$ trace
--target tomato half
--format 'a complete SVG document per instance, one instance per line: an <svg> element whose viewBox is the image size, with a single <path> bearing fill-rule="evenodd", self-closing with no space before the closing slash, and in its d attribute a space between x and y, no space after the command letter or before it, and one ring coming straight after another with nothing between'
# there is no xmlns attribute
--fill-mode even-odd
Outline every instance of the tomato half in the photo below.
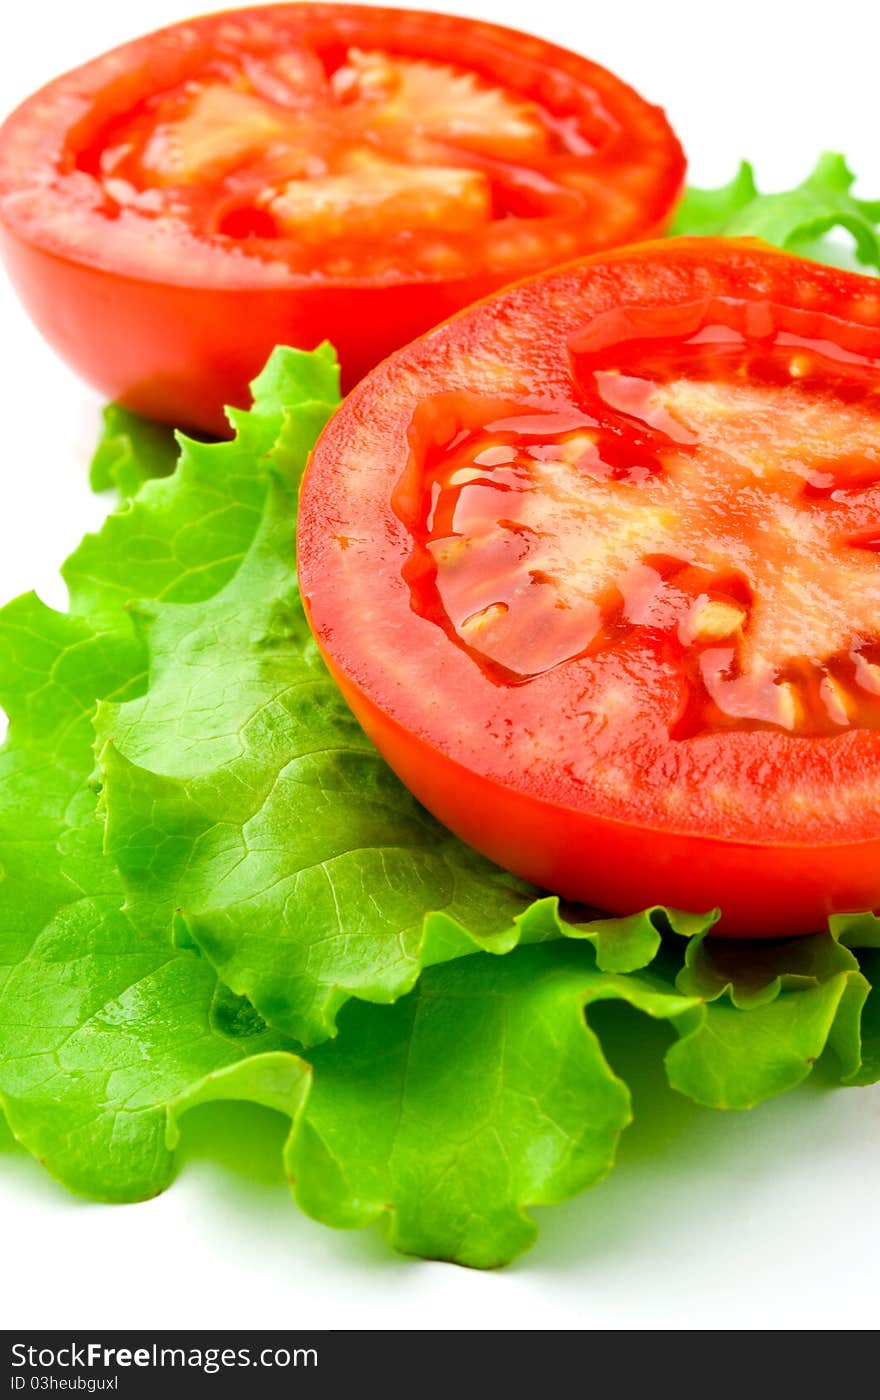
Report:
<svg viewBox="0 0 880 1400"><path fill-rule="evenodd" d="M414 11L305 3L225 12L171 27L124 46L55 81L24 103L0 129L0 222L4 255L19 293L42 332L73 366L105 393L148 415L223 431L222 403L245 404L248 384L277 342L312 347L325 338L336 344L349 384L389 353L464 305L531 271L663 229L683 181L684 156L663 115L603 68L540 40L489 24Z"/></svg>
<svg viewBox="0 0 880 1400"><path fill-rule="evenodd" d="M762 936L818 930L829 913L876 908L880 896L880 282L795 259L749 240L688 239L636 246L548 272L472 307L384 363L354 391L320 439L304 483L299 530L300 578L311 625L332 672L369 735L415 795L456 833L504 866L570 899L624 914L657 902L688 909L722 908L721 932Z"/></svg>

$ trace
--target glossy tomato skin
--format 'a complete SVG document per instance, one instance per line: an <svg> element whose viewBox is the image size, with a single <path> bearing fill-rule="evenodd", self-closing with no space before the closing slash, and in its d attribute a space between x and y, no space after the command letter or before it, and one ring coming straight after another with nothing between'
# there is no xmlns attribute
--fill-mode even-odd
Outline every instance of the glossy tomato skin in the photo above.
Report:
<svg viewBox="0 0 880 1400"><path fill-rule="evenodd" d="M348 47L462 66L527 98L581 114L588 126L600 111L611 114L610 134L598 153L594 177L603 191L621 184L620 204L607 224L590 227L579 209L569 219L574 254L663 230L683 182L684 156L663 115L605 70L577 56L515 31L447 16L402 10L304 3L213 14L146 36L57 79L22 105L0 129L0 221L6 265L30 315L59 353L101 392L153 417L214 431L225 431L222 403L247 404L247 386L278 342L310 348L328 338L336 345L347 385L395 349L472 300L559 257L541 249L540 219L511 220L524 226L523 253L502 266L420 274L317 275L285 268L283 242L183 235L140 216L132 207L106 218L100 188L79 153L98 142L108 122L207 63L217 51L264 55L301 41L335 60Z"/></svg>
<svg viewBox="0 0 880 1400"><path fill-rule="evenodd" d="M721 935L758 937L802 934L823 928L829 915L880 907L880 731L871 727L805 738L760 727L669 740L637 713L631 719L621 794L591 778L622 767L576 724L587 662L576 661L526 685L499 686L448 640L433 620L416 615L404 577L411 544L391 503L405 466L418 402L438 391L494 391L504 396L566 393L570 364L558 348L590 318L625 302L667 309L703 296L779 301L812 315L826 313L844 326L850 351L862 337L877 351L880 301L872 281L806 263L747 241L676 240L596 257L521 284L471 309L395 356L360 385L325 431L304 482L299 528L300 579L307 613L326 660L357 718L395 771L428 809L472 846L541 887L596 908L624 914L658 903L695 911L721 906ZM637 648L625 661L631 669L641 665ZM645 686L664 684L645 670Z"/></svg>
<svg viewBox="0 0 880 1400"><path fill-rule="evenodd" d="M829 913L871 910L880 903L880 884L876 872L880 856L880 840L822 846L777 846L648 829L565 808L507 787L454 762L377 708L363 692L353 687L324 651L333 676L366 733L416 798L464 841L538 887L595 909L627 914L657 905L699 913L721 907L722 916L712 935L757 938L801 935L824 929Z"/></svg>
<svg viewBox="0 0 880 1400"><path fill-rule="evenodd" d="M79 374L107 397L144 416L225 436L229 429L223 405L245 407L250 401L249 383L260 372L272 347L287 343L311 350L326 339L336 348L342 367L342 391L348 390L379 361L461 307L493 291L492 283L479 279L414 287L410 285L341 287L328 284L302 287L288 293L274 288L222 288L190 287L137 279L62 258L0 227L0 251L19 295L42 335Z"/></svg>

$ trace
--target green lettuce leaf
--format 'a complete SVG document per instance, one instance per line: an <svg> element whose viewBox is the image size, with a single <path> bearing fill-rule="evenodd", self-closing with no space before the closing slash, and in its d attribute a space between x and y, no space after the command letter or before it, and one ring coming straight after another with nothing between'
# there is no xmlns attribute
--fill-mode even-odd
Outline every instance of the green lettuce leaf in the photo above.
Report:
<svg viewBox="0 0 880 1400"><path fill-rule="evenodd" d="M691 1017L687 1037L666 1056L670 1084L696 1101L715 1107L746 1108L794 1087L808 1076L817 1059L829 1048L835 1052L839 1078L849 1081L857 1074L862 1063L860 1033L862 1012L870 989L855 955L828 933L793 939L742 941L696 938L688 945L676 985L681 992L702 998L704 1005Z"/></svg>
<svg viewBox="0 0 880 1400"><path fill-rule="evenodd" d="M737 172L728 184L712 189L704 189L688 186L677 208L669 236L715 236L725 232L727 223L740 211L753 203L759 196L755 182L753 169L750 163L742 161Z"/></svg>
<svg viewBox="0 0 880 1400"><path fill-rule="evenodd" d="M855 1085L868 1085L880 1081L880 953L876 950L859 951L859 962L862 973L870 987L861 1022L861 1061L859 1067L849 1077L848 1082Z"/></svg>
<svg viewBox="0 0 880 1400"><path fill-rule="evenodd" d="M9 733L0 756L0 1105L16 1137L71 1189L106 1200L141 1199L155 1194L171 1180L172 1156L165 1143L170 1103L184 1091L192 1091L221 1066L245 1073L249 1056L281 1045L280 1037L252 1019L244 1034L228 1014L214 1015L225 999L204 960L170 946L163 930L137 931L121 911L122 891L114 868L104 855L92 787L91 719L96 695L124 694L143 674L144 657L134 636L96 634L82 618L57 614L29 594L0 611L0 697L9 717ZM286 1054L292 1072L307 1082L308 1067Z"/></svg>
<svg viewBox="0 0 880 1400"><path fill-rule="evenodd" d="M106 406L103 411L103 433L90 465L90 486L97 492L115 489L122 502L135 497L146 480L170 475L176 466L178 451L173 432L165 426L143 418L114 403Z"/></svg>
<svg viewBox="0 0 880 1400"><path fill-rule="evenodd" d="M515 922L536 893L490 865L430 818L388 769L354 720L319 658L298 603L293 566L296 484L278 476L270 487L262 530L234 578L220 593L200 604L156 606L139 620L151 655L149 689L136 701L102 705L97 717L108 849L122 871L133 919L176 921L178 939L198 944L228 985L247 996L271 1022L310 1044L332 1033L336 1010L351 994L388 1002L411 989L423 965L494 937L504 951L516 940Z"/></svg>
<svg viewBox="0 0 880 1400"><path fill-rule="evenodd" d="M818 1058L829 1050L838 1078L859 1066L859 1009L868 989L854 956L827 939L811 937L743 950L744 986L738 991L724 970L739 961L728 945L701 939L668 951L658 966L625 975L600 970L591 944L558 942L517 950L503 959L475 956L425 971L414 992L389 1009L353 1003L341 1013L339 1039L309 1052L315 1074L313 1090L284 1154L297 1201L308 1214L333 1226L363 1226L385 1217L391 1244L406 1252L488 1268L503 1263L530 1245L537 1231L528 1209L561 1201L599 1181L613 1165L618 1139L632 1117L629 1090L611 1067L588 1021L591 1004L618 1000L654 1019L667 1020L676 1036L665 1057L669 1083L681 1092L711 1108L749 1108L804 1081Z"/></svg>
<svg viewBox="0 0 880 1400"><path fill-rule="evenodd" d="M840 154L824 153L807 179L790 191L761 195L756 187L751 166L744 161L732 182L715 190L688 189L678 209L671 231L673 235L713 235L757 237L793 252L822 261L880 271L880 200L862 200L851 193L855 178ZM844 245L827 237L829 233L840 230L850 235L853 243L852 255Z"/></svg>
<svg viewBox="0 0 880 1400"><path fill-rule="evenodd" d="M304 463L300 431L262 448L248 477L241 474L241 451L254 452L250 415L237 415L238 443L207 445L184 442L180 475L172 482L151 488L76 556L66 575L81 598L84 553L88 553L88 588L98 579L108 600L117 598L122 578L146 582L138 562L157 553L143 541L168 540L159 568L161 594L132 604L133 619L150 655L145 693L124 702L104 701L96 716L107 848L124 878L129 916L138 927L166 924L180 945L199 947L226 984L250 1000L266 1021L308 1045L333 1035L338 1010L350 996L389 1003L412 989L423 967L484 948L500 954L516 945L571 934L597 939L609 967L642 966L661 938L651 916L562 928L554 903L477 855L422 810L369 743L325 670L300 606L294 564L297 490ZM170 561L192 556L179 545L190 521L200 522L213 493L235 531L234 571L227 582L211 568L212 595L202 596L206 579L173 578ZM258 416L276 372L275 361L256 386ZM327 403L335 385L318 385L318 402ZM693 931L706 929L712 916L693 921ZM249 512L257 501L263 513L257 525Z"/></svg>
<svg viewBox="0 0 880 1400"><path fill-rule="evenodd" d="M301 1206L330 1225L362 1225L386 1215L396 1248L483 1267L506 1262L534 1239L529 1207L561 1200L603 1176L630 1115L629 1096L583 1014L594 1003L614 1000L671 1026L666 1068L671 1084L704 1105L746 1107L798 1084L822 1055L852 1084L880 1075L877 1006L864 975L876 978L877 921L871 915L845 920L825 937L735 947L707 937L716 916L652 909L627 919L591 919L504 875L451 837L421 811L365 741L324 671L299 608L292 551L296 487L309 448L335 400L335 365L329 352L277 354L256 385L255 410L233 415L236 440L211 446L184 441L175 475L146 483L66 564L71 612L59 615L29 596L0 612L0 697L11 718L0 764L0 1106L17 1138L71 1188L102 1199L141 1199L168 1185L182 1114L209 1099L250 1099L291 1117L285 1161ZM94 774L93 725L102 759ZM323 1041L306 1054L298 1041Z"/></svg>
<svg viewBox="0 0 880 1400"><path fill-rule="evenodd" d="M526 1209L563 1200L601 1179L612 1166L618 1138L631 1117L629 1092L609 1067L583 1010L598 999L620 998L651 1016L677 1018L693 1004L646 976L624 976L598 972L588 947L557 943L498 958L479 956L426 971L415 992L390 1009L353 1005L343 1013L339 1042L311 1052L316 1082L305 1117L286 1150L298 1204L311 1215L336 1226L365 1225L387 1214L392 1245L406 1252L488 1268L505 1262L531 1244L537 1230Z"/></svg>
<svg viewBox="0 0 880 1400"><path fill-rule="evenodd" d="M149 659L125 603L146 580L179 596L201 596L236 567L261 516L260 489L247 468L252 448L270 451L287 432L289 413L277 400L280 391L302 416L301 458L314 440L317 414L312 394L316 373L335 375L331 352L276 364L265 382L272 406L264 422L261 397L247 424L247 446L239 447L238 470L256 494L229 512L218 489L188 493L188 507L172 518L175 529L163 534L177 489L168 481L152 482L129 508L109 520L101 536L116 541L121 518L136 518L142 526L142 546L121 557L90 536L67 565L71 612L56 613L29 594L0 611L0 698L9 718L8 736L0 754L0 1109L16 1137L70 1188L102 1199L129 1200L151 1196L168 1184L174 1165L167 1138L173 1107L227 1092L280 1103L275 1087L280 1055L293 1109L307 1092L310 1070L249 1006L218 981L204 958L169 943L166 925L134 924L121 908L125 897L116 869L105 855L92 775L95 702L136 695L145 682ZM144 462L128 479L153 476L157 437L147 429L128 432L126 452ZM105 442L113 439L127 419L110 414Z"/></svg>
<svg viewBox="0 0 880 1400"><path fill-rule="evenodd" d="M143 465L144 488L127 508L110 514L99 533L87 535L60 570L69 590L72 611L88 616L95 627L118 628L132 601L191 602L209 598L234 576L261 525L270 479L268 468L277 452L300 471L322 425L339 401L338 370L333 351L326 345L310 355L292 351L276 356L253 384L254 405L250 413L229 412L236 429L236 438L207 447L187 439L180 440L180 460L172 478L152 480L152 454ZM137 452L141 439L136 433L129 438L130 451Z"/></svg>
<svg viewBox="0 0 880 1400"><path fill-rule="evenodd" d="M560 936L556 915L544 904L522 920L538 893L489 864L429 817L388 769L351 715L318 656L299 605L292 562L296 483L276 476L268 492L263 529L232 581L214 597L200 604L156 606L138 619L151 653L150 685L144 696L123 704L104 703L97 714L107 849L121 869L134 922L173 921L178 941L199 946L229 986L250 998L263 1016L307 1044L332 1034L338 1008L351 995L389 1002L412 988L422 966L485 946L503 953L520 940Z"/></svg>

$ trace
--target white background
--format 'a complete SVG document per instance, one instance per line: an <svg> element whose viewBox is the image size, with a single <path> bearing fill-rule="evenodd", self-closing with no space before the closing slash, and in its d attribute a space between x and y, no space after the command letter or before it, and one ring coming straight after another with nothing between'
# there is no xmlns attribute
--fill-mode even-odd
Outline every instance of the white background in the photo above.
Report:
<svg viewBox="0 0 880 1400"><path fill-rule="evenodd" d="M196 1111L185 1131L181 1176L166 1196L140 1206L108 1207L73 1201L0 1131L0 1197L4 1232L0 1314L3 1327L198 1327L832 1329L877 1327L876 1265L880 1252L880 1089L839 1091L813 1084L747 1115L712 1115L673 1098L649 1096L645 1117L624 1139L619 1166L605 1184L568 1205L537 1212L543 1236L534 1250L505 1272L483 1274L391 1256L377 1231L338 1234L307 1220L290 1204L277 1165L281 1119L241 1108L238 1150L217 1155L211 1109ZM573 0L480 0L448 9L534 30L610 66L668 112L690 155L692 179L709 185L727 180L741 155L752 158L767 185L795 183L824 147L845 151L869 195L880 196L875 80L880 23L876 6L850 4L840 10L791 0L746 0L724 7L693 0L620 0L581 6ZM97 399L41 344L0 274L0 356L3 371L0 488L0 598L34 586L51 602L64 605L56 566L105 509L88 494L84 469L97 432ZM5 110L51 76L134 34L186 16L186 0L28 0L7 22L0 54L0 108Z"/></svg>

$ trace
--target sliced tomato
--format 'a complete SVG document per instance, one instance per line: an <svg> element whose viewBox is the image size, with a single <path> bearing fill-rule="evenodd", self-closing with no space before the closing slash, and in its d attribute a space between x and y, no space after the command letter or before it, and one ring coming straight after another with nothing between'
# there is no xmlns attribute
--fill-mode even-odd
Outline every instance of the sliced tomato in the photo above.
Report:
<svg viewBox="0 0 880 1400"><path fill-rule="evenodd" d="M60 78L23 104L0 129L0 232L5 259L25 303L44 334L85 378L135 410L172 421L223 430L222 403L245 404L248 384L277 342L311 347L326 338L336 344L349 384L391 351L457 309L515 278L563 260L663 229L683 180L683 154L663 115L604 69L542 41L492 25L413 11L307 3L270 6L211 15L148 35Z"/></svg>
<svg viewBox="0 0 880 1400"><path fill-rule="evenodd" d="M543 274L469 309L387 361L353 392L320 440L305 478L299 528L300 580L311 624L329 665L364 728L416 796L455 832L502 865L571 900L623 914L658 902L691 910L722 906L721 932L759 937L820 929L830 913L877 908L880 893L880 282L798 260L750 241L691 239L636 246Z"/></svg>

